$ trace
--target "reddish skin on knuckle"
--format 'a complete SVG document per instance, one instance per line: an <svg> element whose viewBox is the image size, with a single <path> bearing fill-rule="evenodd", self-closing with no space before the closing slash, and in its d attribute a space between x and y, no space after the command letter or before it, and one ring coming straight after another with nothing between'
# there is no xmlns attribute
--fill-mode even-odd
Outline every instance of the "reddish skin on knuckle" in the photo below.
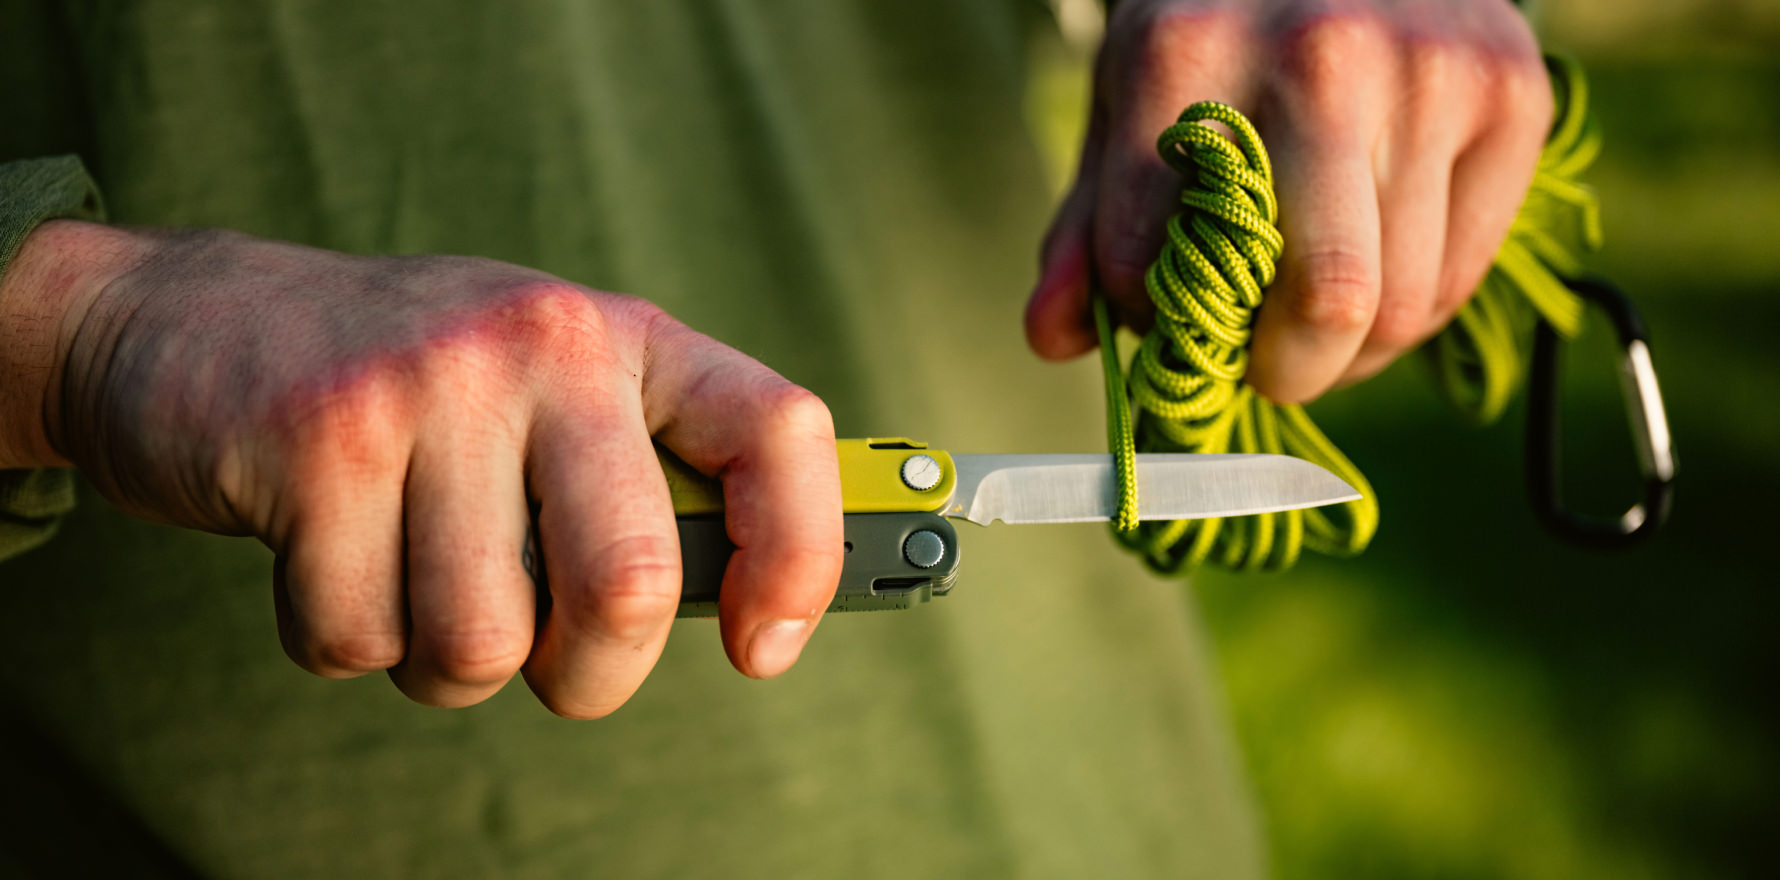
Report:
<svg viewBox="0 0 1780 880"><path fill-rule="evenodd" d="M517 285L507 296L507 303L501 311L513 341L548 344L567 333L578 342L602 341L607 337L608 329L605 314L582 289L563 282L539 281Z"/></svg>
<svg viewBox="0 0 1780 880"><path fill-rule="evenodd" d="M507 295L507 303L490 317L493 328L477 335L485 336L493 357L511 373L530 378L542 371L545 378L565 378L608 367L616 355L615 333L605 312L583 289L561 282L534 282L519 286Z"/></svg>
<svg viewBox="0 0 1780 880"><path fill-rule="evenodd" d="M1367 329L1372 324L1379 294L1379 284L1375 273L1363 259L1348 253L1332 252L1305 256L1300 262L1295 294L1285 300L1294 323L1318 331L1345 335Z"/></svg>
<svg viewBox="0 0 1780 880"><path fill-rule="evenodd" d="M424 400L448 400L456 404L481 398L490 411L502 410L515 392L540 380L561 380L610 366L617 353L613 330L601 307L582 289L566 282L529 280L504 286L467 313L437 324L418 348L391 356L411 383L415 384Z"/></svg>
<svg viewBox="0 0 1780 880"><path fill-rule="evenodd" d="M1131 16L1122 31L1126 36L1116 44L1130 47L1116 82L1109 83L1119 91L1107 96L1113 107L1128 110L1130 104L1147 104L1172 95L1182 83L1213 82L1221 79L1217 69L1226 62L1239 22L1236 16L1221 9L1191 10L1152 5ZM1170 115L1183 108L1169 108Z"/></svg>
<svg viewBox="0 0 1780 880"><path fill-rule="evenodd" d="M1311 16L1285 24L1279 30L1273 55L1280 66L1280 81L1307 103L1307 109L1330 115L1330 125L1345 125L1345 115L1352 110L1355 71L1376 65L1391 45L1384 37L1380 23L1368 15L1331 13Z"/></svg>

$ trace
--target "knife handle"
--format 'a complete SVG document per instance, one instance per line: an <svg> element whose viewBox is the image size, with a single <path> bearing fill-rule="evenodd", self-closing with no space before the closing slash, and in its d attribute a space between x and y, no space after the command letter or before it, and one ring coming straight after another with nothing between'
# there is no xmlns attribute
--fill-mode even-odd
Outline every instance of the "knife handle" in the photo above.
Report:
<svg viewBox="0 0 1780 880"><path fill-rule="evenodd" d="M938 513L949 500L957 478L953 461L947 453L904 438L839 439L836 445L842 481L845 553L840 583L828 611L900 610L948 593L956 580L959 557L957 534L950 521ZM682 594L678 617L716 617L721 579L734 548L724 528L722 486L659 446L655 447L673 499L682 556ZM548 613L550 598L544 566L534 532L526 546L527 566L538 583L539 614ZM912 478L904 478L904 469L914 457L926 458L911 465Z"/></svg>
<svg viewBox="0 0 1780 880"><path fill-rule="evenodd" d="M827 611L903 610L949 593L956 579L960 555L956 532L947 518L931 512L896 512L892 513L852 513L844 515L846 549L840 583ZM682 562L682 594L677 617L716 617L722 576L734 547L719 516L678 517Z"/></svg>
<svg viewBox="0 0 1780 880"><path fill-rule="evenodd" d="M947 452L928 448L926 443L902 438L837 439L836 449L842 482L842 509L844 513L884 513L940 510L950 497L957 478L953 461ZM702 474L659 445L655 448L668 484L676 517L718 515L723 509L722 487L717 480ZM903 467L914 457L924 457L932 462L931 467L920 461L914 486L903 478Z"/></svg>

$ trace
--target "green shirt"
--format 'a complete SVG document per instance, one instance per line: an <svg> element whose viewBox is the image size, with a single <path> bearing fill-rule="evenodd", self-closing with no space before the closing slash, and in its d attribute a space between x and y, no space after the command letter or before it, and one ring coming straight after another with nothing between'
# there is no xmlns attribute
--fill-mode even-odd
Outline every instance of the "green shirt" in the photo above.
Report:
<svg viewBox="0 0 1780 880"><path fill-rule="evenodd" d="M1240 877L1261 874L1259 839L1198 625L1178 583L1151 579L1096 526L963 527L964 563L954 594L911 612L829 617L791 674L762 684L732 671L710 621L681 621L642 692L608 720L580 724L550 716L518 682L474 709L443 711L410 704L378 675L342 683L308 677L281 654L269 599L271 555L257 543L159 527L125 517L83 486L56 539L0 563L0 765L20 805L0 828L0 874L438 877ZM917 0L504 0L482 3L260 0L11 1L0 4L0 160L76 153L98 182L114 223L227 227L344 251L473 253L537 267L593 286L643 295L822 395L842 436L909 435L958 451L1078 451L1103 446L1095 365L1043 366L1024 349L1018 316L1050 205L1021 113L1026 38L1042 22L1037 4ZM3 500L21 520L56 509L11 478Z"/></svg>

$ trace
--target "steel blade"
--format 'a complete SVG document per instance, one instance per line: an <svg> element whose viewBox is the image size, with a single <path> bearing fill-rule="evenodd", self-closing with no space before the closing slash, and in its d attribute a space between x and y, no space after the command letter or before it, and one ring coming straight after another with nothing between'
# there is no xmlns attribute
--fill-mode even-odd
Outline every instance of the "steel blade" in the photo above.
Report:
<svg viewBox="0 0 1780 880"><path fill-rule="evenodd" d="M1339 503L1361 497L1352 487L1322 467L1295 457L1267 454L1140 453L1137 457L1139 519L1192 519L1255 514ZM1118 500L1111 455L953 454L958 479L951 502L943 513L985 525L997 520L1009 523L1052 523L1106 521L1115 517Z"/></svg>

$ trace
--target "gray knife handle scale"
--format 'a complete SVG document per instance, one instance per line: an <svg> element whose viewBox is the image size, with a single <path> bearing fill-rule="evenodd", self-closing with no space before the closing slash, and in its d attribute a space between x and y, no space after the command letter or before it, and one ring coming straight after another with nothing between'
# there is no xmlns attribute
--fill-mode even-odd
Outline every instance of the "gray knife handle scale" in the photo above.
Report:
<svg viewBox="0 0 1780 880"><path fill-rule="evenodd" d="M955 582L959 561L957 533L948 519L933 513L895 512L844 515L846 550L839 586L828 611L902 610L948 593ZM678 522L684 580L678 617L716 617L721 578L733 548L720 517L679 517ZM932 563L924 567L916 562Z"/></svg>

